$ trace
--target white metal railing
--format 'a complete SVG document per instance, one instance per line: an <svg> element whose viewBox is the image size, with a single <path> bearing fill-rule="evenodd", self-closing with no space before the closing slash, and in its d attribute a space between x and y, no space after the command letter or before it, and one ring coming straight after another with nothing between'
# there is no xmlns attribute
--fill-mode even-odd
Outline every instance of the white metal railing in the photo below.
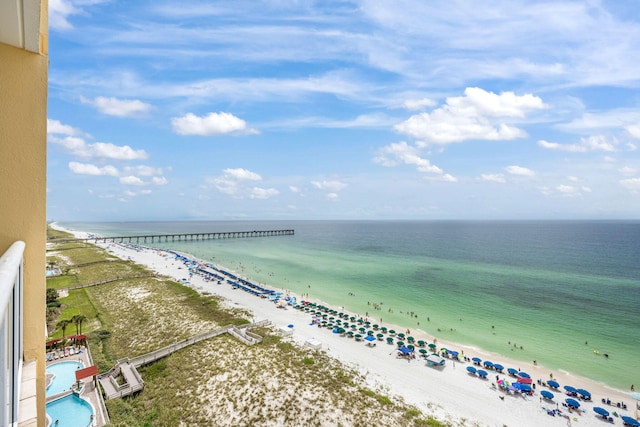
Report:
<svg viewBox="0 0 640 427"><path fill-rule="evenodd" d="M0 426L12 426L17 425L20 394L23 344L23 258L25 243L17 240L0 258L0 386Z"/></svg>

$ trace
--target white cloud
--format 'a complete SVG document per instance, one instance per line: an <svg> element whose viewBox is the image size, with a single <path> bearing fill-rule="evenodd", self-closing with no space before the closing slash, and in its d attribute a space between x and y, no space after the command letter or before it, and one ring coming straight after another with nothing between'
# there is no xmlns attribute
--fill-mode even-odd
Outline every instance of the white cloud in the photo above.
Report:
<svg viewBox="0 0 640 427"><path fill-rule="evenodd" d="M77 9L70 0L48 0L49 12L48 18L50 27L57 30L68 30L73 28L68 19L69 16L81 13L81 10Z"/></svg>
<svg viewBox="0 0 640 427"><path fill-rule="evenodd" d="M143 176L149 176L162 175L164 169L160 168L155 168L150 166L144 165L138 165L136 166L128 166L123 169L123 172L129 174Z"/></svg>
<svg viewBox="0 0 640 427"><path fill-rule="evenodd" d="M332 192L336 192L341 190L347 186L347 184L340 181L335 180L329 181L326 180L322 181L312 181L311 184L315 187L321 190L328 190Z"/></svg>
<svg viewBox="0 0 640 427"><path fill-rule="evenodd" d="M530 94L519 96L511 92L504 92L499 95L479 88L467 88L463 97L448 97L445 105L429 113L422 113L411 117L407 120L395 126L396 131L406 134L418 139L437 144L446 144L471 140L510 140L526 136L526 132L497 119L523 119L528 112L547 108L540 98Z"/></svg>
<svg viewBox="0 0 640 427"><path fill-rule="evenodd" d="M86 104L93 106L99 111L104 114L119 117L133 117L142 115L150 111L152 106L139 100L124 100L111 97L110 98L99 96L92 100L81 97L81 101Z"/></svg>
<svg viewBox="0 0 640 427"><path fill-rule="evenodd" d="M58 120L51 119L47 119L47 134L60 134L70 136L82 135L83 132L78 129L68 125L63 124Z"/></svg>
<svg viewBox="0 0 640 427"><path fill-rule="evenodd" d="M523 176L525 176L530 177L535 176L535 172L530 169L523 167L515 165L505 167L505 171L512 175Z"/></svg>
<svg viewBox="0 0 640 427"><path fill-rule="evenodd" d="M398 143L393 143L380 149L378 155L372 160L375 162L387 167L396 166L400 162L404 164L416 165L419 172L428 173L441 174L444 172L438 167L431 164L429 160L419 156L417 148L403 141Z"/></svg>
<svg viewBox="0 0 640 427"><path fill-rule="evenodd" d="M89 144L82 138L71 136L67 136L63 138L59 138L54 136L50 136L49 140L61 146L72 155L84 158L105 158L119 160L129 160L146 159L149 155L143 150L135 150L128 145L120 146L113 144L100 142Z"/></svg>
<svg viewBox="0 0 640 427"><path fill-rule="evenodd" d="M253 199L267 199L271 197L275 196L279 194L278 190L272 188L268 188L268 189L258 187L254 187L251 191L251 193L249 197Z"/></svg>
<svg viewBox="0 0 640 427"><path fill-rule="evenodd" d="M640 125L628 125L630 126L626 126L625 128L630 135L635 138L640 139Z"/></svg>
<svg viewBox="0 0 640 427"><path fill-rule="evenodd" d="M403 107L408 110L421 110L427 107L432 107L436 105L436 102L428 98L423 98L421 99L408 99L403 102Z"/></svg>
<svg viewBox="0 0 640 427"><path fill-rule="evenodd" d="M640 178L630 178L628 179L624 179L619 181L622 186L634 192L640 192Z"/></svg>
<svg viewBox="0 0 640 427"><path fill-rule="evenodd" d="M443 174L441 175L432 176L425 178L427 179L435 181L448 182L454 183L455 182L459 182L457 178L449 174Z"/></svg>
<svg viewBox="0 0 640 427"><path fill-rule="evenodd" d="M294 193L300 193L301 189L296 186L289 186L289 190Z"/></svg>
<svg viewBox="0 0 640 427"><path fill-rule="evenodd" d="M188 113L181 117L175 117L171 119L174 132L183 135L190 135L211 136L229 134L254 134L258 132L248 127L245 121L229 113L224 112L216 113L212 113L202 117L197 116L192 113Z"/></svg>
<svg viewBox="0 0 640 427"><path fill-rule="evenodd" d="M271 188L251 187L250 183L262 180L262 177L257 173L241 168L229 168L223 170L222 176L207 178L205 181L205 186L212 185L220 192L239 199L245 198L256 199L267 199L279 194L278 190Z"/></svg>
<svg viewBox="0 0 640 427"><path fill-rule="evenodd" d="M134 185L139 186L146 185L146 183L144 182L139 178L135 176L130 175L128 176L120 177L119 181L123 184L128 185Z"/></svg>
<svg viewBox="0 0 640 427"><path fill-rule="evenodd" d="M161 176L157 176L152 178L152 183L156 185L165 185L169 182L168 181L165 177Z"/></svg>
<svg viewBox="0 0 640 427"><path fill-rule="evenodd" d="M626 166L621 168L618 171L624 176L633 176L637 174L638 173L638 169Z"/></svg>
<svg viewBox="0 0 640 427"><path fill-rule="evenodd" d="M481 174L480 176L480 180L483 181L488 182L503 183L507 182L503 174Z"/></svg>
<svg viewBox="0 0 640 427"><path fill-rule="evenodd" d="M326 194L326 198L331 201L335 201L339 200L339 195L336 193L335 193L331 192L333 193L328 193Z"/></svg>
<svg viewBox="0 0 640 427"><path fill-rule="evenodd" d="M98 176L118 176L119 174L118 170L114 166L106 165L108 166L99 167L93 164L89 164L74 162L69 162L68 166L70 170L74 173L78 174Z"/></svg>
<svg viewBox="0 0 640 427"><path fill-rule="evenodd" d="M590 151L600 151L615 152L615 145L608 141L607 137L603 135L594 135L586 138L581 138L579 142L574 144L562 144L540 140L538 141L538 145L543 148L552 150L578 153L582 153Z"/></svg>

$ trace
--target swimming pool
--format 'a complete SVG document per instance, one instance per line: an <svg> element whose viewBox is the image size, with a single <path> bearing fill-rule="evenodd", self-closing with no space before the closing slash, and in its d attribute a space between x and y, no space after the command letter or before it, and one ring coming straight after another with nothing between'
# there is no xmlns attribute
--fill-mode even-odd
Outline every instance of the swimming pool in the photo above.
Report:
<svg viewBox="0 0 640 427"><path fill-rule="evenodd" d="M46 410L47 414L51 419L51 427L88 427L92 422L92 417L94 410L91 404L78 396L72 394L46 404ZM55 425L56 419L58 422L57 426Z"/></svg>
<svg viewBox="0 0 640 427"><path fill-rule="evenodd" d="M55 375L51 383L45 392L47 397L57 394L70 389L75 382L75 370L85 367L82 362L74 361L65 361L49 365L46 369L46 373Z"/></svg>

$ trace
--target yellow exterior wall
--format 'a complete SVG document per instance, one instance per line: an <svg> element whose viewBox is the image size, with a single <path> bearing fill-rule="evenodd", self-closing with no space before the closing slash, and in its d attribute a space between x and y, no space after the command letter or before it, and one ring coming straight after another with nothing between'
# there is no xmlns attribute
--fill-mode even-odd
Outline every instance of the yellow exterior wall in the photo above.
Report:
<svg viewBox="0 0 640 427"><path fill-rule="evenodd" d="M45 267L46 245L46 135L48 58L46 54L46 17L41 39L41 49L44 54L37 54L0 43L0 253L4 253L15 240L23 240L26 244L24 259L24 361L36 361L38 427L46 424L45 405L45 300L46 288ZM46 14L46 0L43 8Z"/></svg>

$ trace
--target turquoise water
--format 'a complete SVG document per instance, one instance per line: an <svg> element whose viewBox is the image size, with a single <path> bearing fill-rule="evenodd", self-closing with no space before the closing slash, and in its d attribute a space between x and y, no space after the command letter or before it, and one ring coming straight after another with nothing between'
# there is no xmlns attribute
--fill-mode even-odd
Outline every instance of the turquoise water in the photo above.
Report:
<svg viewBox="0 0 640 427"><path fill-rule="evenodd" d="M75 371L84 367L84 366L81 362L71 361L65 361L49 365L46 369L46 373L55 375L51 383L45 392L47 397L69 390L75 382Z"/></svg>
<svg viewBox="0 0 640 427"><path fill-rule="evenodd" d="M73 394L51 402L46 404L46 411L50 418L53 427L56 420L58 421L57 427L85 427L91 425L91 417L93 414L93 407L86 401Z"/></svg>
<svg viewBox="0 0 640 427"><path fill-rule="evenodd" d="M640 323L640 221L596 222L559 222L513 221L509 222L275 221L258 222L87 223L61 224L71 228L108 235L284 229L293 228L296 235L250 239L237 239L159 244L155 246L179 250L222 265L275 288L288 289L357 313L413 329L419 328L436 337L471 345L530 363L534 359L551 369L564 369L622 389L640 383L640 374L629 366L637 359Z"/></svg>

